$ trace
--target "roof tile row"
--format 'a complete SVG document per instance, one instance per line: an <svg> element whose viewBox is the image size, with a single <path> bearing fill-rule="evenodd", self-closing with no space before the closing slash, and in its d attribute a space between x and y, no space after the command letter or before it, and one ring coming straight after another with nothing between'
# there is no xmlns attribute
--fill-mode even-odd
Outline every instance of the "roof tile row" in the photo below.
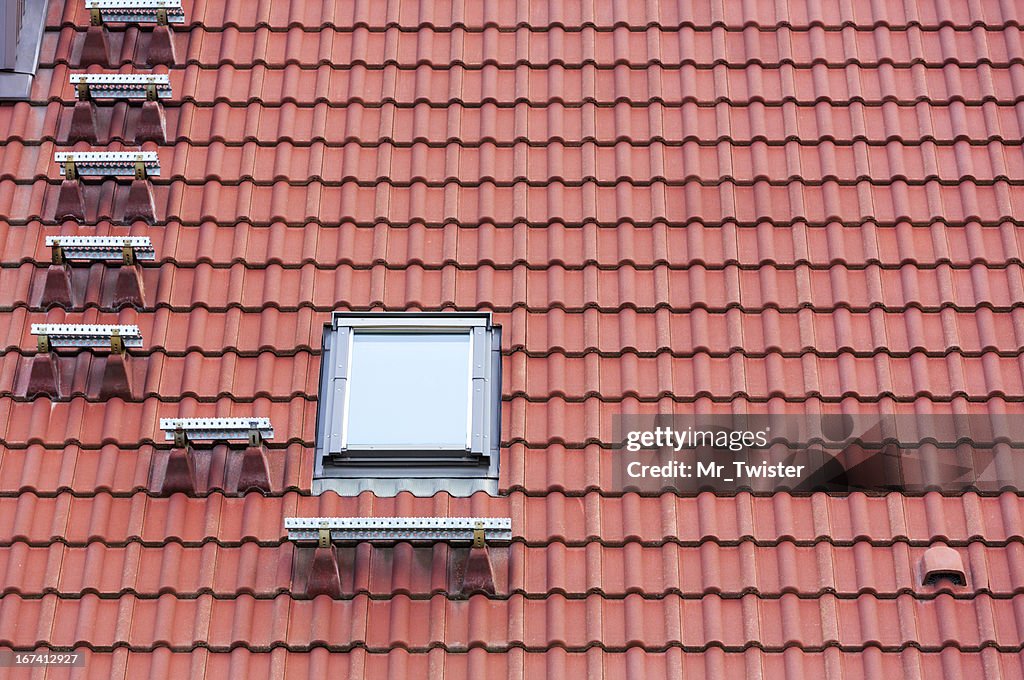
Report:
<svg viewBox="0 0 1024 680"><path fill-rule="evenodd" d="M1019 680L1024 677L1024 664L1021 652L1002 652L989 646L978 652L962 652L949 646L940 652L922 651L913 647L887 653L873 647L850 653L831 646L820 653L791 648L781 652L766 652L753 646L741 652L728 652L714 647L695 653L673 647L659 653L634 648L624 651L606 651L596 646L581 652L554 647L541 653L517 648L496 654L480 647L452 654L438 647L426 653L412 653L399 647L382 654L358 648L340 654L319 646L308 652L290 652L280 646L270 651L251 651L241 646L229 652L213 652L200 647L188 652L173 652L163 647L144 653L123 647L110 652L93 652L85 646L74 649L84 655L92 677L188 677L203 680L215 680L226 677L344 677L352 679L394 677L479 677L515 679L525 677L589 677L601 679L666 680L683 677L699 680L722 680L739 677L841 677L847 680L867 680L880 677L904 677L910 680L941 677L969 677L987 680ZM47 677L71 678L76 669L53 668Z"/></svg>
<svg viewBox="0 0 1024 680"><path fill-rule="evenodd" d="M869 219L886 225L907 221L921 223L940 221L957 224L976 221L994 224L1013 219L1024 203L1024 185L999 182L993 185L960 184L952 187L934 180L921 184L875 185L863 180L851 186L832 181L819 185L776 185L764 180L741 185L730 182L710 186L691 179L681 184L636 185L626 182L605 185L592 181L533 186L523 181L509 186L487 182L467 188L453 181L439 186L419 182L409 186L364 186L352 181L329 185L316 180L300 186L281 181L266 185L245 181L240 184L153 182L153 194L157 219L195 224L206 220L228 225L237 222L335 225L351 221L364 224L386 221L399 224L414 221L436 224L451 221L473 224L484 222L507 224L523 221L537 224L598 222L606 224L699 221L706 224L808 221L815 224L831 222L858 225ZM57 219L59 185L42 182L22 183L0 180L0 218L15 224ZM106 181L83 184L86 221L123 220L129 201L129 184Z"/></svg>
<svg viewBox="0 0 1024 680"><path fill-rule="evenodd" d="M757 400L798 395L833 400L848 396L869 395L907 401L922 397L941 401L962 395L975 400L999 396L1017 398L1024 393L1024 348L1011 357L989 352L972 358L953 351L941 358L915 353L907 357L893 357L883 353L867 357L817 357L810 353L793 359L772 354L762 357L748 357L738 352L726 357L712 357L703 352L677 358L666 352L654 357L640 357L630 353L617 357L603 357L596 353L571 358L557 353L535 357L516 351L504 361L503 388L504 397L540 400L558 396L574 402L592 397L614 402L630 396L646 400L668 397L682 402L709 395L719 399L742 396ZM208 403L220 398L242 403L258 399L279 402L316 398L303 387L319 382L319 359L304 351L282 357L268 351L251 358L229 353L207 358L196 352L177 358L158 353L130 357L127 366L133 400L158 399L167 403L193 399ZM91 400L99 400L107 358L87 352L57 359L61 398L85 396ZM0 388L0 397L34 397L28 393L35 356L10 353L0 356L0 385L13 385L12 389Z"/></svg>
<svg viewBox="0 0 1024 680"><path fill-rule="evenodd" d="M716 595L732 599L751 594L773 599L789 592L816 598L832 593L844 600L865 594L890 599L906 592L925 599L943 592L974 598L979 593L1022 594L1024 585L1013 576L1024 560L1024 544L1015 541L997 548L974 542L956 550L963 558L969 590L942 582L934 586L922 586L918 565L926 548L905 545L879 546L864 542L839 547L826 542L803 546L784 541L775 546L759 546L747 540L732 547L706 541L697 550L673 544L567 547L558 543L543 548L514 544L507 550L507 594L586 596L593 593L619 597L636 592L650 599L677 593L687 599ZM209 592L220 600L246 594L268 599L291 591L295 548L289 543L262 546L249 541L233 548L211 543L189 548L173 541L161 546L145 546L135 540L119 547L96 542L83 546L68 546L62 543L33 547L17 541L0 553L0 574L5 574L3 594L31 597L53 592L72 599L91 592L105 598L172 593L188 598ZM420 597L449 591L446 569L431 568L459 558L458 552L443 544L427 547L371 547L367 545L337 549L343 592L346 598L363 593L379 596L406 594Z"/></svg>
<svg viewBox="0 0 1024 680"><path fill-rule="evenodd" d="M897 4L843 0L824 6L814 0L786 0L772 3L747 0L742 2L696 4L664 2L623 5L612 0L604 0L576 5L552 5L544 0L529 0L510 4L496 0L474 3L452 0L424 3L417 0L390 0L384 3L361 0L323 7L298 5L287 0L275 0L258 6L236 0L197 0L186 4L187 29L198 27L270 25L274 27L338 25L397 26L412 28L423 26L510 27L520 26L600 26L605 30L617 26L683 25L745 27L754 26L761 30L818 25L833 28L849 26L864 30L925 26L931 30L946 26L972 27L982 25L997 28L1022 25L1022 9L1004 0L983 0L965 4L949 0L919 0ZM85 9L73 3L50 6L47 25L66 23L85 25L89 19Z"/></svg>
<svg viewBox="0 0 1024 680"><path fill-rule="evenodd" d="M161 493L170 451L164 441L158 441L159 450L148 444L137 448L107 445L98 450L84 450L74 445L66 447L59 454L35 444L25 448L0 448L0 493L13 494L25 492L47 495L70 491L80 495L112 492L124 497L138 492ZM314 461L313 450L298 443L293 443L284 448L270 450L266 456L270 489L268 493L281 493L286 490L309 491ZM197 493L202 494L219 491L235 493L232 483L240 467L244 451L220 445L211 448L198 445L193 448Z"/></svg>
<svg viewBox="0 0 1024 680"><path fill-rule="evenodd" d="M941 31L914 31L845 32L818 27L772 32L649 25L640 29L621 28L598 30L594 27L536 28L521 25L513 29L426 26L415 30L359 26L316 29L292 24L286 31L278 27L238 27L231 25L222 30L208 25L175 35L180 64L222 65L350 63L415 65L450 63L475 64L580 64L588 62L604 65L628 63L633 65L695 63L707 68L713 64L745 65L750 63L807 65L813 63L876 65L922 63L930 65L953 64L965 67L986 63L1001 67L1024 59L1019 32L951 26ZM47 65L73 60L78 34L84 32L82 25L66 26L59 32L48 32L39 59ZM131 64L148 34L128 27L115 49L115 64Z"/></svg>
<svg viewBox="0 0 1024 680"><path fill-rule="evenodd" d="M207 357L194 353L181 357L171 357L158 353L142 357L131 356L127 366L134 398L167 398L172 395L205 399L226 397L241 402L258 398L285 401L298 398L311 398L304 386L319 381L319 362L307 352L300 352L287 357L278 357L268 351L255 357L241 357L235 354ZM91 353L79 353L57 359L61 381L61 397L82 396L97 399L107 361L105 356ZM13 384L13 396L24 396L28 390L33 357L9 353L0 356L0 385ZM0 390L0 396L12 396L5 388Z"/></svg>
<svg viewBox="0 0 1024 680"><path fill-rule="evenodd" d="M173 541L193 545L210 542L228 545L251 541L278 544L284 537L284 517L360 516L517 516L514 540L540 547L559 541L570 545L677 542L690 547L708 541L729 544L750 540L762 543L794 541L804 544L825 541L842 545L865 540L884 545L903 540L919 546L938 540L961 544L977 540L992 544L1024 540L1024 497L1008 492L996 497L971 494L947 498L933 492L921 497L900 495L868 496L859 493L829 497L822 493L797 497L791 495L718 497L706 492L695 497L626 495L612 498L595 493L572 497L557 492L535 497L516 492L500 498L478 494L464 499L440 494L424 500L404 493L394 497L340 497L332 493L312 497L294 492L268 497L255 492L239 498L217 494L192 499L181 494L156 498L141 493L122 498L103 493L81 498L68 493L45 497L26 492L14 497L0 497L0 543L22 541L38 547L57 540L78 546L97 541L115 545L136 539L156 547Z"/></svg>
<svg viewBox="0 0 1024 680"><path fill-rule="evenodd" d="M606 313L592 307L578 313L556 308L530 312L522 307L495 314L495 322L503 326L503 341L506 351L525 351L534 356L559 351L574 356L593 351L605 355L670 353L681 358L700 352L719 357L741 352L750 357L776 352L790 357L811 352L824 357L846 352L866 357L880 352L899 357L921 351L933 356L957 351L970 356L992 351L1015 357L1024 343L1024 308L1019 306L1000 314L985 306L957 310L947 306L937 312L924 312L914 307L889 312L877 307L865 312L847 310L782 312L775 309L710 311L699 307L681 316L662 306L655 310L624 309ZM9 311L7 327L0 336L0 350L31 349L36 338L30 334L30 323L114 323L139 325L148 352L163 352L176 356L195 351L209 357L235 352L249 356L272 350L278 357L319 350L326 315L305 306L288 313L271 306L258 312L245 312L236 307L219 313L200 307L182 313L163 306L145 314L130 308L112 314L95 310L69 312L55 308L42 313L19 306Z"/></svg>
<svg viewBox="0 0 1024 680"><path fill-rule="evenodd" d="M905 144L966 142L977 145L996 140L1015 146L1024 134L1024 123L1018 106L934 101L901 104L891 101L879 104L798 103L700 106L693 102L673 106L645 99L600 106L592 103L510 104L485 103L474 107L453 101L442 107L423 102L372 105L350 102L344 105L304 100L269 106L260 100L241 107L225 101L195 103L191 100L166 108L168 139L203 146L215 139L234 144L254 140L266 145L288 140L303 145L317 140L333 146L350 142L410 144L414 141L440 145L476 146L488 140L504 146L520 140L536 145L556 141L572 144L590 141L605 145L625 140L637 145L655 139L674 146L688 141L747 144L756 139L776 144L790 139L810 143L830 141L840 148L862 140L877 145L896 140ZM66 140L71 120L68 101L40 104L21 103L0 107L0 129L25 131L10 139ZM99 141L110 135L134 143L139 113L123 102L97 106Z"/></svg>
<svg viewBox="0 0 1024 680"><path fill-rule="evenodd" d="M537 651L559 646L578 651L594 646L617 651L636 646L653 652L676 646L693 652L719 646L736 652L752 646L778 652L790 646L816 652L835 645L851 651L873 646L896 652L910 645L933 652L950 646L969 652L993 645L1004 651L1021 651L1022 632L1014 614L1024 596L1001 600L978 594L974 600L957 600L946 594L924 601L905 593L893 600L864 596L849 601L829 595L807 600L790 593L769 601L749 594L736 599L710 595L701 600L688 600L672 594L650 601L636 594L617 600L593 595L577 600L555 594L538 601L517 594L504 601L478 595L459 601L440 596L420 601L400 595L386 601L361 595L349 600L297 600L284 595L267 601L244 595L225 601L206 594L184 600L168 593L151 600L128 595L106 600L88 592L79 599L63 599L51 593L34 600L9 595L0 600L0 642L30 648L46 642L64 647L86 643L95 650L123 645L144 650L165 645L181 651L201 646L224 652L239 645L256 651L282 645L297 651L321 644L337 650L360 646L384 652L399 645L422 653L437 645L451 652L480 647L496 652L518 646Z"/></svg>
<svg viewBox="0 0 1024 680"><path fill-rule="evenodd" d="M162 163L160 181L215 181L228 185L248 180L263 185L281 181L298 185L313 180L329 185L343 183L407 185L442 185L454 182L466 187L486 184L511 185L515 183L584 182L646 184L659 180L670 186L689 182L746 184L768 179L775 184L797 183L807 186L833 181L849 184L868 179L875 185L901 181L914 185L936 180L946 183L973 181L979 185L1005 180L1016 184L1024 173L1024 152L1020 146L1005 146L1001 143L905 146L893 142L884 146L836 146L826 141L814 147L793 141L771 146L764 142L736 146L723 142L713 146L691 141L675 147L656 142L641 147L622 142L612 146L550 144L534 148L524 142L500 148L488 142L480 147L431 147L420 142L410 147L366 146L351 142L343 146L281 144L263 148L252 142L237 148L214 142L209 148L179 143L160 152ZM48 142L39 145L7 144L0 151L4 179L60 180L60 165L54 162L54 145ZM109 145L109 150L121 150L118 145Z"/></svg>
<svg viewBox="0 0 1024 680"><path fill-rule="evenodd" d="M856 64L799 66L753 64L732 69L723 64L707 70L691 64L631 68L627 64L605 67L588 64L577 67L557 65L545 67L486 64L482 66L422 66L416 67L348 65L288 65L278 68L259 65L249 69L228 65L205 69L193 64L173 73L172 88L189 100L273 103L330 101L339 106L348 103L416 102L478 104L485 102L546 104L590 102L608 104L624 101L657 101L669 104L692 102L703 104L798 103L810 105L820 102L837 104L892 101L907 104L920 101L1016 104L1024 95L1024 88L1015 75L1019 62L1006 69L986 65L954 71L954 77L943 67L885 65L881 68ZM41 70L32 83L31 100L41 102L54 99L68 101L70 68L58 63L51 69Z"/></svg>
<svg viewBox="0 0 1024 680"><path fill-rule="evenodd" d="M1024 298L1024 264L993 267L980 263L964 269L943 265L927 269L908 264L892 270L872 265L860 270L837 265L818 270L802 264L790 269L765 266L755 270L737 268L711 269L698 265L688 269L672 269L666 264L643 270L628 265L614 270L591 265L576 270L557 265L541 270L518 264L510 269L484 265L467 270L450 264L434 270L413 263L397 270L381 263L365 269L342 265L332 270L309 265L296 269L273 264L263 269L250 269L238 263L224 268L199 263L195 268L179 268L171 264L142 269L146 306L186 310L204 306L218 311L240 306L248 312L273 307L293 311L306 306L325 312L341 306L352 307L497 309L503 311L523 306L535 311L559 307L574 310L595 307L606 311L619 309L624 303L645 311L663 306L680 312L701 308L718 311L733 307L756 311L770 306L790 313L806 308L822 311L845 307L860 311L878 307L893 311L913 306L932 311L951 306L964 310L987 306L1005 310L1018 306ZM0 307L41 304L46 270L30 263L0 270Z"/></svg>
<svg viewBox="0 0 1024 680"><path fill-rule="evenodd" d="M756 400L740 396L675 395L641 400L628 396L612 402L596 397L573 401L558 397L516 397L503 401L502 438L506 444L525 443L534 448L563 443L575 449L589 443L616 443L613 422L617 415L730 415L743 412L753 416L772 415L845 414L881 417L969 415L973 416L1012 415L1019 409L1020 395L982 400L960 396L933 401L922 396L912 401L897 401L886 395L851 395L832 401L802 394ZM186 417L270 417L275 426L276 444L299 442L312 446L316 427L316 402L302 397L283 402L261 397L241 403L227 398L209 402L187 397L169 403L152 397L141 402L113 398L103 403L78 398L56 402L45 399L29 401L0 398L0 443L17 448L36 443L54 449L77 443L88 449L116 443L128 448L162 439L158 426L159 418Z"/></svg>
<svg viewBox="0 0 1024 680"><path fill-rule="evenodd" d="M35 222L20 227L0 222L0 242L6 267L29 261L46 262L52 255L46 236L147 236L152 240L158 262L187 267L203 262L219 265L241 263L254 268L276 263L291 267L309 264L330 269L345 264L365 268L378 263L394 265L421 264L434 269L451 263L464 266L525 264L534 269L562 265L573 269L586 265L647 267L662 263L678 269L702 264L708 268L812 265L821 268L837 264L858 267L874 264L890 267L910 262L926 268L946 263L962 268L981 262L993 266L1024 262L1024 228L1010 221L991 227L978 224L914 226L907 223L883 228L870 221L853 228L835 224L814 227L800 221L784 224L763 223L746 228L730 223L717 227L696 222L681 226L660 223L644 228L628 222L610 229L589 222L578 228L556 223L540 228L520 221L507 228L491 224L467 225L450 222L434 228L417 222L402 227L381 223L367 228L344 222L338 228L298 229L279 222L261 228L245 223L218 225L206 221L194 227L170 223L159 229L137 226L126 228L106 222L96 225L63 224L58 230Z"/></svg>
<svg viewBox="0 0 1024 680"><path fill-rule="evenodd" d="M32 493L47 496L70 491L82 497L106 492L125 497L139 491L162 495L169 454L166 443L157 441L136 448L111 444L67 445L60 455L38 443L16 443L10 448L0 448L0 494ZM520 441L510 445L504 455L498 483L503 492L520 491L532 494L559 493L578 495L594 491L605 493L621 487L617 451L594 443L569 447L558 443L529 447ZM1024 473L1024 456L1018 455L1019 443L978 450L965 444L952 451L957 461L974 467L980 481L978 486L989 493L1001 488L1014 488L1012 483L1000 484L999 480L1019 479ZM269 494L280 494L290 491L309 493L315 456L313 447L294 442L283 448L273 448L267 453ZM195 492L200 495L222 492L236 495L243 451L219 446L212 449L199 446L192 453L195 469ZM987 462L994 451L1002 456L997 468L987 468ZM666 483L666 492L675 493L670 483Z"/></svg>

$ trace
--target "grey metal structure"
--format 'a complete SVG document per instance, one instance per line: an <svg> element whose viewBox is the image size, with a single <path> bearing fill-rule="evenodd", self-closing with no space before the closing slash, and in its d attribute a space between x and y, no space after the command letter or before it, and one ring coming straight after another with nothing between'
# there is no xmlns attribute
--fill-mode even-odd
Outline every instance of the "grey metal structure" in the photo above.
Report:
<svg viewBox="0 0 1024 680"><path fill-rule="evenodd" d="M42 38L44 31L48 0L4 0L0 5L0 100L24 100L29 98L33 80L38 69Z"/></svg>
<svg viewBox="0 0 1024 680"><path fill-rule="evenodd" d="M327 547L333 543L382 542L434 542L471 543L476 547L481 547L485 544L509 543L512 539L511 518L478 517L293 517L283 520L289 540L299 542L316 541L322 547Z"/></svg>
<svg viewBox="0 0 1024 680"><path fill-rule="evenodd" d="M98 18L102 23L185 23L185 16L180 0L86 0L85 6L93 16ZM94 19L93 23L99 23Z"/></svg>
<svg viewBox="0 0 1024 680"><path fill-rule="evenodd" d="M153 151L123 151L121 152L54 152L54 159L60 166L60 175L70 179L80 176L105 177L118 177L131 176L137 178L160 175L160 164L158 154Z"/></svg>
<svg viewBox="0 0 1024 680"><path fill-rule="evenodd" d="M274 439L274 430L269 417L225 417L223 418L161 418L159 427L165 432L165 441L173 441L181 447L186 441L247 441L254 446L265 440Z"/></svg>
<svg viewBox="0 0 1024 680"><path fill-rule="evenodd" d="M489 312L459 313L416 312L412 313L368 313L335 312L324 330L313 493L332 490L342 495L356 495L367 489L380 496L393 496L405 490L425 497L443 490L455 496L467 496L479 491L497 495L500 456L501 358L500 328L493 325ZM371 428L379 428L383 442L379 445L365 441L366 422L358 422L363 438L357 443L349 442L349 416L353 409L353 365L353 349L360 334L371 334L376 337L445 336L466 334L470 362L463 364L467 405L466 432L462 442L406 441L399 445L389 444L389 430L404 425L389 413L376 414L380 422L371 424ZM439 412L428 391L424 398L412 404L406 399L404 407L415 411L421 402L425 412ZM375 379L365 373L376 369L363 365L362 382ZM358 404L364 421L367 407L365 402ZM407 412L396 417L416 418Z"/></svg>
<svg viewBox="0 0 1024 680"><path fill-rule="evenodd" d="M30 333L38 338L38 351L46 352L56 348L109 348L113 351L123 352L125 348L142 348L143 340L139 327L135 325L76 324L31 324Z"/></svg>
<svg viewBox="0 0 1024 680"><path fill-rule="evenodd" d="M169 76L165 74L99 74L75 73L69 75L69 83L75 87L75 94L78 99L98 98L115 99L164 99L172 97L172 93Z"/></svg>
<svg viewBox="0 0 1024 680"><path fill-rule="evenodd" d="M125 258L126 251L130 251L132 258L144 261L155 261L155 252L150 237L142 236L106 236L102 237L90 236L47 236L45 240L46 246L56 251L52 260L56 263L66 260L71 261L105 261Z"/></svg>
<svg viewBox="0 0 1024 680"><path fill-rule="evenodd" d="M0 70L13 70L16 64L19 35L23 24L24 8L24 0L4 0L0 5Z"/></svg>

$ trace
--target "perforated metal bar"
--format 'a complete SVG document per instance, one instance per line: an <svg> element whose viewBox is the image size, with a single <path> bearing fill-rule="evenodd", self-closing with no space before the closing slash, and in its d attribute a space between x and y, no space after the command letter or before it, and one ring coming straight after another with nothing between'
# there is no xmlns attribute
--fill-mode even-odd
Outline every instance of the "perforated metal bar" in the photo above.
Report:
<svg viewBox="0 0 1024 680"><path fill-rule="evenodd" d="M100 348L109 347L118 351L115 345L120 345L121 349L142 347L143 340L139 327L135 325L71 324L32 324L30 331L32 335L39 337L39 346L42 351L44 342L50 348Z"/></svg>
<svg viewBox="0 0 1024 680"><path fill-rule="evenodd" d="M273 439L274 431L270 419L265 417L237 417L233 418L161 418L160 429L165 431L165 441L173 441L180 446L182 436L189 441L247 441L252 445L258 445L263 440ZM253 436L254 432L258 438L254 441Z"/></svg>
<svg viewBox="0 0 1024 680"><path fill-rule="evenodd" d="M352 517L292 517L284 520L289 540L317 542L322 545L325 530L329 531L331 542L384 542L401 541L450 542L469 543L479 547L483 542L490 544L510 542L512 537L510 518L479 517L380 517L374 518Z"/></svg>
<svg viewBox="0 0 1024 680"><path fill-rule="evenodd" d="M160 164L158 154L152 151L132 151L128 152L55 152L54 159L60 166L60 174L70 179L76 178L72 175L105 177L114 176L128 176L137 177L140 168L144 169L144 174L150 176L160 176Z"/></svg>
<svg viewBox="0 0 1024 680"><path fill-rule="evenodd" d="M155 252L150 237L141 236L109 237L77 236L46 236L46 245L54 251L53 261L58 264L63 261L105 261L119 259L124 259L126 248L132 252L132 258L143 261L155 261Z"/></svg>
<svg viewBox="0 0 1024 680"><path fill-rule="evenodd" d="M103 23L185 23L185 16L180 0L86 0L86 8L93 16L98 13L100 19ZM161 14L166 16L163 22Z"/></svg>
<svg viewBox="0 0 1024 680"><path fill-rule="evenodd" d="M81 74L70 74L69 78L71 85L75 86L76 95L79 99L90 98L126 99L169 98L173 95L168 74ZM150 98L151 91L156 95Z"/></svg>

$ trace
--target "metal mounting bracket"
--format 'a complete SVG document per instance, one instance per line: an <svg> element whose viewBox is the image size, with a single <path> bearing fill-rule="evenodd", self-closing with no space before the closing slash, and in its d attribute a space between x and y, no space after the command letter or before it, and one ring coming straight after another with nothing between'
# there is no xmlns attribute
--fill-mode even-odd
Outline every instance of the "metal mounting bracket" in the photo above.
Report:
<svg viewBox="0 0 1024 680"><path fill-rule="evenodd" d="M109 348L113 351L123 354L128 347L137 348L142 347L142 338L138 325L68 324L32 324L30 331L32 335L38 336L37 344L41 351L48 351L52 348Z"/></svg>
<svg viewBox="0 0 1024 680"><path fill-rule="evenodd" d="M386 517L372 518L350 517L294 517L285 519L285 528L291 541L323 541L323 533L329 530L331 542L393 542L397 541L469 543L475 547L482 547L488 544L506 543L511 540L511 518L445 517Z"/></svg>
<svg viewBox="0 0 1024 680"><path fill-rule="evenodd" d="M76 95L79 99L148 99L153 101L172 97L172 92L169 76L165 74L102 74L74 73L69 75L69 82L75 87Z"/></svg>
<svg viewBox="0 0 1024 680"><path fill-rule="evenodd" d="M320 528L318 531L318 543L319 547L324 548L329 548L332 544L331 532L329 528Z"/></svg>
<svg viewBox="0 0 1024 680"><path fill-rule="evenodd" d="M265 417L238 417L234 418L161 418L159 428L165 432L165 441L173 441L178 448L184 446L186 441L246 441L253 446L260 446L266 440L274 439L274 431L270 419Z"/></svg>
<svg viewBox="0 0 1024 680"><path fill-rule="evenodd" d="M61 167L61 174L67 179L76 179L82 176L104 177L119 176L137 176L141 166L146 176L160 176L160 164L158 154L153 151L131 151L129 152L55 152L54 159Z"/></svg>
<svg viewBox="0 0 1024 680"><path fill-rule="evenodd" d="M90 10L91 17L98 14L101 22L112 23L156 23L162 25L185 22L185 18L181 0L86 0L86 8Z"/></svg>
<svg viewBox="0 0 1024 680"><path fill-rule="evenodd" d="M125 352L125 347L123 339L120 334L120 328L112 328L110 336L110 348L112 352L123 355Z"/></svg>
<svg viewBox="0 0 1024 680"><path fill-rule="evenodd" d="M84 236L46 236L45 245L51 248L51 258L54 264L62 264L66 261L104 261L120 259L127 265L132 265L139 260L150 261L155 260L155 252L150 237L142 236L114 236L106 237Z"/></svg>
<svg viewBox="0 0 1024 680"><path fill-rule="evenodd" d="M485 547L486 543L485 530L482 521L476 521L473 532L473 539L472 543L474 548L481 548Z"/></svg>

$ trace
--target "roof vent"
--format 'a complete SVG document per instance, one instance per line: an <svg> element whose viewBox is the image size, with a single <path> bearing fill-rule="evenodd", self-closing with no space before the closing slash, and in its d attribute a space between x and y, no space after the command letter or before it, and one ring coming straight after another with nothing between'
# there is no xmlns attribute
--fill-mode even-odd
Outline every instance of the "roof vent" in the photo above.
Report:
<svg viewBox="0 0 1024 680"><path fill-rule="evenodd" d="M120 259L127 265L133 265L136 260L145 261L155 261L155 252L150 237L140 236L115 237L73 236L47 236L45 241L47 247L51 248L53 264L59 265L67 261L106 261Z"/></svg>
<svg viewBox="0 0 1024 680"><path fill-rule="evenodd" d="M320 547L327 547L336 542L392 542L396 541L427 542L471 543L474 547L483 547L488 543L508 543L511 539L511 518L441 517L390 517L372 518L350 517L318 517L306 518L295 517L284 519L290 541L317 541Z"/></svg>
<svg viewBox="0 0 1024 680"><path fill-rule="evenodd" d="M180 0L87 0L85 5L89 12L92 25L100 25L104 23L156 23L160 25L166 25L170 23L184 23L185 17Z"/></svg>
<svg viewBox="0 0 1024 680"><path fill-rule="evenodd" d="M947 579L954 585L967 586L966 576L961 555L955 550L945 545L934 545L926 550L921 560L922 585L935 585L943 579Z"/></svg>
<svg viewBox="0 0 1024 680"><path fill-rule="evenodd" d="M75 88L76 97L80 100L103 98L112 99L146 99L150 101L169 98L173 95L167 74L70 74L69 81Z"/></svg>
<svg viewBox="0 0 1024 680"><path fill-rule="evenodd" d="M274 431L270 419L265 417L237 417L233 418L161 418L160 427L165 433L165 441L174 441L176 447L186 447L190 441L248 441L250 446L260 446L264 440L274 439Z"/></svg>
<svg viewBox="0 0 1024 680"><path fill-rule="evenodd" d="M56 348L110 348L112 352L123 354L127 348L142 348L142 337L138 325L69 324L32 324L30 333L37 337L38 349L39 353L47 353Z"/></svg>
<svg viewBox="0 0 1024 680"><path fill-rule="evenodd" d="M71 181L80 177L132 177L139 179L160 175L160 166L158 154L152 151L133 151L129 152L55 152L54 159L60 166L60 175Z"/></svg>

